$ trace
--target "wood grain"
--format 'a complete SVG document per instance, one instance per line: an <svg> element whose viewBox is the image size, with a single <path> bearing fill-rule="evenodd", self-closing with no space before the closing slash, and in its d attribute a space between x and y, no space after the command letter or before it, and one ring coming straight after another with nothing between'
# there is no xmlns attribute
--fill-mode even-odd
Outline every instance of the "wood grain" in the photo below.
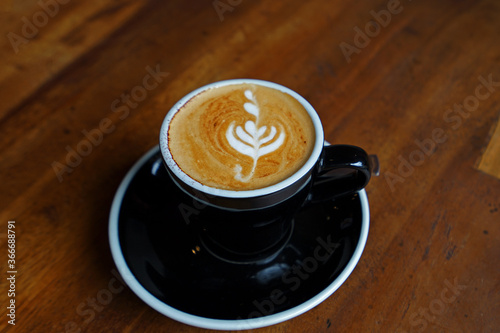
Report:
<svg viewBox="0 0 500 333"><path fill-rule="evenodd" d="M481 165L498 157L497 123L500 115L500 3L494 0L432 1L371 0L367 1L219 1L233 8L219 15L211 1L84 1L40 1L7 1L0 10L0 174L0 243L3 250L0 304L7 305L7 221L16 220L16 326L9 325L6 308L1 313L0 332L209 332L170 320L150 308L118 280L107 242L108 213L115 190L130 166L158 141L159 127L168 109L188 92L207 83L230 78L249 77L273 81L290 87L310 101L322 119L328 142L359 145L379 157L382 168L380 177L372 179L367 188L371 212L370 235L360 263L339 290L314 309L294 319L255 332L496 332L500 326L500 246L500 164L491 162L487 172ZM150 69L165 73L141 101L125 97L142 84ZM100 130L103 139L79 160L71 160L69 151L83 149L89 141L85 133ZM66 165L71 172L55 173L54 165ZM52 16L40 4L52 4ZM37 23L30 35L26 22ZM352 53L341 51L349 43Z"/></svg>
<svg viewBox="0 0 500 333"><path fill-rule="evenodd" d="M497 123L497 125L494 129L488 144L484 152L481 157L479 164L477 168L482 171L499 179L500 179L500 123Z"/></svg>

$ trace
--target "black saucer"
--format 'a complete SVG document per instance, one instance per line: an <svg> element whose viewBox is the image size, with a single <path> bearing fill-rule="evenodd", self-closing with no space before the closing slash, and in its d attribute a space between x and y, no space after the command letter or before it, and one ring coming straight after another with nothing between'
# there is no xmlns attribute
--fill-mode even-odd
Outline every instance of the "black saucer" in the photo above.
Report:
<svg viewBox="0 0 500 333"><path fill-rule="evenodd" d="M185 195L171 180L163 166L159 148L155 146L127 174L116 194L111 211L109 228L111 250L116 264L125 281L134 292L149 305L165 315L190 325L214 329L246 329L267 326L295 317L317 305L333 293L346 280L359 260L367 238L369 221L368 204L364 190L350 196L315 204L308 204L295 216L289 241L275 255L257 263L232 263L221 259L209 252L179 210L180 199Z"/></svg>

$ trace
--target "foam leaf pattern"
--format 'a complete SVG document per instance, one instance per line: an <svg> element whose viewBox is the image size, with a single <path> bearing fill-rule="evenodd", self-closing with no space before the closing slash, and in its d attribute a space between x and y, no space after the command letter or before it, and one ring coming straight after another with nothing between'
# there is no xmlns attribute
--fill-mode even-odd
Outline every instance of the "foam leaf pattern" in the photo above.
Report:
<svg viewBox="0 0 500 333"><path fill-rule="evenodd" d="M259 158L276 150L284 143L285 135L283 128L281 128L281 132L277 139L272 142L278 132L275 126L271 126L269 130L267 126L258 127L260 109L254 94L249 89L244 92L245 97L251 102L246 102L243 106L246 112L256 117L255 121L249 120L245 122L244 127L240 126L235 126L235 121L230 124L226 132L226 137L230 146L240 153L253 158L253 166L251 172L246 177L241 174L242 168L239 164L235 166L235 179L245 182L247 182L253 177L257 164ZM268 132L267 136L263 137Z"/></svg>

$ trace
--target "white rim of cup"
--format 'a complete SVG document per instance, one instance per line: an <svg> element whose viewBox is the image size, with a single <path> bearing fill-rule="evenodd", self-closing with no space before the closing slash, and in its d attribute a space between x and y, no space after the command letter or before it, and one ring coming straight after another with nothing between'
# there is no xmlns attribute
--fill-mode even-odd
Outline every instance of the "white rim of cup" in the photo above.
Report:
<svg viewBox="0 0 500 333"><path fill-rule="evenodd" d="M343 284L353 271L360 259L367 241L369 229L369 206L365 189L358 191L361 207L361 230L357 245L347 265L335 280L323 290L305 302L287 310L274 314L258 318L233 320L215 319L198 316L181 311L161 301L144 288L133 274L128 265L121 250L118 227L120 210L123 198L131 182L143 164L158 151L157 145L144 155L129 171L121 183L114 197L110 213L109 224L109 239L112 256L119 272L127 285L141 300L160 313L179 322L189 325L207 329L226 330L242 330L255 329L273 325L292 319L310 310L328 298Z"/></svg>
<svg viewBox="0 0 500 333"><path fill-rule="evenodd" d="M194 189L217 197L236 198L252 198L267 195L283 189L297 182L315 166L322 152L324 141L324 135L322 123L317 113L310 103L300 95L291 89L276 83L268 81L255 79L232 79L212 83L201 87L191 92L185 96L174 105L167 114L163 121L160 131L160 149L164 160L170 171L180 180L189 186ZM182 171L173 158L168 146L168 130L170 122L182 106L195 96L208 89L229 85L246 84L244 83L259 85L275 89L291 96L299 102L307 111L313 123L315 130L315 143L313 149L309 158L303 166L291 176L275 184L262 188L251 190L230 190L220 189L205 185L195 180Z"/></svg>

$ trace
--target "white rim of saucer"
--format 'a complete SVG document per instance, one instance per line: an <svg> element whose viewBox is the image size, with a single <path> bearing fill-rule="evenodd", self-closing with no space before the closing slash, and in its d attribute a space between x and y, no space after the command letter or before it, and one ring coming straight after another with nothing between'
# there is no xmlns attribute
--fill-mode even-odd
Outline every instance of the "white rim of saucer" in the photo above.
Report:
<svg viewBox="0 0 500 333"><path fill-rule="evenodd" d="M119 237L118 228L119 214L123 198L130 183L142 165L160 149L156 145L134 164L122 181L113 199L109 220L109 240L112 255L118 270L125 282L134 293L148 305L160 313L181 323L206 329L227 330L242 330L255 329L273 325L289 320L302 314L317 306L330 296L343 284L353 271L360 259L368 238L369 226L369 206L366 192L363 188L358 193L361 205L362 216L360 238L352 256L344 269L336 279L322 291L303 303L290 309L271 315L252 319L228 320L207 318L190 314L176 309L159 300L143 287L129 269L122 252Z"/></svg>
<svg viewBox="0 0 500 333"><path fill-rule="evenodd" d="M196 190L215 196L229 198L249 198L263 196L269 194L274 193L291 185L298 181L312 169L316 164L321 154L323 148L324 134L322 123L316 111L308 101L296 92L291 89L279 84L269 81L254 79L232 79L212 83L201 87L191 92L178 101L168 112L163 121L160 131L160 149L165 162L171 172L183 182ZM182 171L173 158L168 147L168 128L169 124L179 109L193 97L208 89L222 86L242 84L245 83L259 85L275 89L291 96L295 99L305 108L313 123L315 130L315 144L309 158L303 166L290 177L276 184L263 188L251 190L243 190L237 191L220 189L204 185L192 178Z"/></svg>

